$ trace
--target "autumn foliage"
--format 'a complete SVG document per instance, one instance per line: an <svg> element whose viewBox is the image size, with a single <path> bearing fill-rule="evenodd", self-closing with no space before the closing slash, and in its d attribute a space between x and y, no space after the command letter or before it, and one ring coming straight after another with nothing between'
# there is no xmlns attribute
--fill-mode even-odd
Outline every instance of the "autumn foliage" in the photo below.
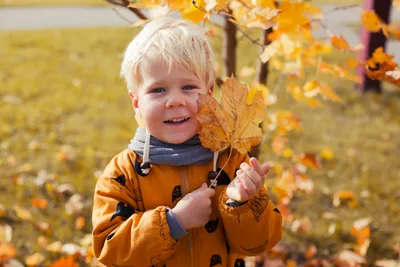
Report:
<svg viewBox="0 0 400 267"><path fill-rule="evenodd" d="M212 16L225 16L241 31L242 37L247 38L246 30L250 28L264 30L272 29L266 37L270 45L251 39L254 45L263 48L258 60L269 64L269 68L278 71L280 75L279 79L287 81L281 85L292 98L314 109L323 107L325 101L343 103L342 98L335 92L335 88L319 77L327 76L351 81L356 84L361 82L361 78L353 73L360 64L370 78L385 81L400 87L400 69L392 56L387 54L382 48L378 48L367 62L358 62L357 53L364 48L362 44L351 46L340 33L332 33L324 23L322 10L309 1L237 0L154 0L141 0L130 3L130 8L157 8L163 6L166 11L179 11L185 19L202 24L207 27L210 38L215 37L216 27L211 21ZM320 151L297 151L289 146L291 134L302 130L301 117L288 110L269 111L278 100L276 90L255 81L247 86L232 77L220 77L224 82L221 87L222 94L220 104L211 96L200 96L198 120L203 124L200 136L203 145L214 151L220 151L232 147L243 153L263 141L268 140L267 146L276 156L277 160L271 162L273 179L268 185L273 198L284 217L284 228L287 235L309 233L315 223L305 214L294 214L291 205L296 196L312 194L315 187L310 171L324 171L323 162L328 162L337 157L328 146ZM303 266L362 266L368 263L366 255L371 244L371 218L361 218L354 222L350 228L344 230L352 239L352 245L328 257L324 256L319 247L312 243L303 251L296 251L296 257L303 257L306 262ZM89 265L95 265L90 244L90 234L82 239L79 245L70 243L63 244L58 241L50 242L45 235L53 230L47 222L34 218L28 209L15 205L12 210L16 220L31 222L37 230L42 233L38 241L41 248L50 255L65 255L51 261L50 266L78 266L78 262ZM360 19L364 27L371 32L382 32L389 38L400 40L400 25L385 24L371 9L363 12ZM66 210L69 215L77 214L84 207L82 197L75 193L67 186L54 186L49 183L45 188L48 194L58 198L68 199ZM12 231L8 224L0 224L0 266L16 258L17 251L10 242ZM291 256L284 238L281 244L264 256L271 266L297 266L298 262ZM353 192L340 190L330 195L330 203L333 208L346 207L353 209L360 205L359 197ZM50 261L41 253L34 253L25 257L25 264L29 266L39 266ZM325 56L339 50L347 55L346 64L340 65L329 62ZM45 198L32 197L29 205L37 209L45 210L52 204ZM60 162L67 164L75 157L72 152L66 147L56 155ZM77 231L82 230L88 224L83 216L76 216L75 227ZM373 264L379 266L396 266L396 260L381 259ZM326 30L326 38L315 38L313 32L317 27ZM338 221L337 214L328 211L321 214L324 219ZM5 217L10 211L0 204L0 218ZM336 224L332 223L328 230L328 235L334 235L337 230ZM255 71L242 69L241 74L235 76L251 76ZM393 245L393 252L400 257L400 245ZM35 151L39 149L38 143L32 142L29 148ZM393 5L400 13L400 0L394 0ZM14 185L20 185L19 177L13 177ZM135 26L143 24L147 20L140 20ZM41 183L45 185L49 178L45 177Z"/></svg>

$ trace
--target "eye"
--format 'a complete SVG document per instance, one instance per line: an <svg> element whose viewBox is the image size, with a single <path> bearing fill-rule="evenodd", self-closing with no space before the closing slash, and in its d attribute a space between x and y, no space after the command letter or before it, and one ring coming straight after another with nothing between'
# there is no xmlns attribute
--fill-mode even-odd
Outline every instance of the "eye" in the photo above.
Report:
<svg viewBox="0 0 400 267"><path fill-rule="evenodd" d="M186 90L188 90L197 89L198 87L194 85L186 85L181 89Z"/></svg>
<svg viewBox="0 0 400 267"><path fill-rule="evenodd" d="M160 93L165 91L165 89L163 88L155 88L151 90L151 93Z"/></svg>

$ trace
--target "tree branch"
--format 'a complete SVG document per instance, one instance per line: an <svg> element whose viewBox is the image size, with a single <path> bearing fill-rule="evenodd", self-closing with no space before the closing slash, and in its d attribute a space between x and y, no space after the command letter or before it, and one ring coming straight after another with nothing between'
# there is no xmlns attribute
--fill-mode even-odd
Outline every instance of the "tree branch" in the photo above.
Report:
<svg viewBox="0 0 400 267"><path fill-rule="evenodd" d="M127 8L131 11L138 17L143 20L147 20L148 19L139 9L135 8L128 7L128 5L131 3L127 0L105 0L105 1L110 3L114 5L121 6ZM126 20L125 17L124 20Z"/></svg>

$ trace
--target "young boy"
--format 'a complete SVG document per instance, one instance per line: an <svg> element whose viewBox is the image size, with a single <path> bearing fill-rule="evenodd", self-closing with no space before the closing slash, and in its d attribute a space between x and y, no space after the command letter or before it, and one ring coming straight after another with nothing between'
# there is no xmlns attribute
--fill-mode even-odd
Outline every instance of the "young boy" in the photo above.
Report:
<svg viewBox="0 0 400 267"><path fill-rule="evenodd" d="M140 127L128 148L113 158L98 181L95 190L93 213L93 246L95 257L106 266L132 266L136 267L153 266L200 266L244 266L244 256L257 255L272 248L281 239L282 219L279 211L270 200L263 185L265 176L270 168L268 164L260 165L257 160L234 151L226 165L230 151L220 151L219 156L202 146L197 134L201 127L196 118L198 94L212 94L215 76L212 51L203 29L189 22L168 18L161 18L148 23L127 48L122 65L122 74L125 78ZM209 188L210 181L224 165L215 188Z"/></svg>

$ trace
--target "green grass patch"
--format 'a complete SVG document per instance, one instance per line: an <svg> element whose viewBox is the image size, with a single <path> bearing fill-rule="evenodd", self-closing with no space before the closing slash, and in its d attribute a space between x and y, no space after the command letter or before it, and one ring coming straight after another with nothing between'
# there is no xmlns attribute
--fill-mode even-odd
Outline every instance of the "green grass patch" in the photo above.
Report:
<svg viewBox="0 0 400 267"><path fill-rule="evenodd" d="M91 202L96 181L95 174L101 172L112 157L126 147L134 133L136 125L132 108L124 83L118 76L122 53L137 30L129 28L99 28L92 29L22 31L0 31L0 57L2 61L0 69L0 106L0 170L0 201L8 211L4 221L10 223L14 231L12 243L16 246L20 260L35 252L43 252L37 241L40 235L46 236L50 242L55 241L78 243L83 237L91 232ZM400 167L398 149L400 145L400 99L397 93L359 95L351 82L319 74L314 72L314 78L330 83L344 100L343 104L324 102L325 107L314 110L294 100L285 90L285 84L277 91L278 103L268 109L269 113L283 109L293 111L301 117L303 132L291 133L288 146L296 152L304 151L318 153L323 147L330 147L336 156L330 161L322 161L323 171L313 171L310 175L316 186L311 196L296 195L291 205L292 211L301 216L308 216L312 222L311 232L306 234L292 234L286 230L283 242L291 241L301 249L313 243L318 245L320 255L330 255L355 243L348 233L354 220L366 217L373 218L372 244L367 257L371 260L378 258L394 258L392 243L400 241ZM66 214L66 201L51 189L65 183L72 184L85 200L85 206L82 211L72 215ZM332 195L339 190L355 191L361 207L354 209L344 207L336 208L332 206ZM239 45L239 70L245 66L253 67L259 49L243 38ZM40 220L48 222L53 229L49 232L42 232L36 229L33 222L19 220L12 211L14 204L28 208L34 216L34 222ZM261 154L262 160L279 160L272 152L270 144L271 138L267 131ZM32 207L30 201L35 195L49 200L49 206L43 210ZM221 65L222 38L218 36L212 40L216 56ZM323 58L330 63L342 63L346 54L334 53ZM341 218L336 222L320 218L324 211L331 211ZM75 219L79 216L85 216L87 224L82 230L75 230ZM280 74L273 71L269 78L268 86L273 90ZM337 231L332 237L326 234L330 223L337 224ZM37 183L39 177L46 177L51 180L42 185ZM60 152L64 152L70 159L64 160Z"/></svg>

